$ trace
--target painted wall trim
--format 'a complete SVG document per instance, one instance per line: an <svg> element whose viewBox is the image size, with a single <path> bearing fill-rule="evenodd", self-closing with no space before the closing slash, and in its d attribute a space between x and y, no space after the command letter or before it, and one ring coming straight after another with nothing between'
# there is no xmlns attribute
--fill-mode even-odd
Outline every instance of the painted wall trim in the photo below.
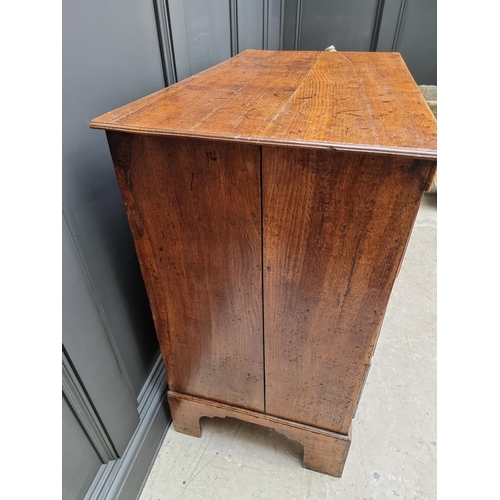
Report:
<svg viewBox="0 0 500 500"><path fill-rule="evenodd" d="M239 53L238 28L238 11L237 7L238 1L236 0L229 0L229 9L230 31L231 57L233 57Z"/></svg>
<svg viewBox="0 0 500 500"><path fill-rule="evenodd" d="M269 0L263 0L263 25L262 42L262 46L265 51L269 48Z"/></svg>
<svg viewBox="0 0 500 500"><path fill-rule="evenodd" d="M62 214L62 220L70 237L71 242L89 290L93 301L97 310L107 337L111 347L122 377L132 397L135 399L135 392L131 381L129 377L124 363L122 359L117 345L112 334L111 335L112 330L107 319L95 288L93 280L89 271L84 257L81 251L75 234L68 219L65 209L63 205Z"/></svg>
<svg viewBox="0 0 500 500"><path fill-rule="evenodd" d="M295 33L294 50L300 50L300 40L301 32L302 10L302 0L297 0L297 7L296 18Z"/></svg>
<svg viewBox="0 0 500 500"><path fill-rule="evenodd" d="M392 47L392 51L397 52L399 51L399 47L401 40L403 30L406 19L406 16L408 0L401 0L401 3L399 11L393 43Z"/></svg>
<svg viewBox="0 0 500 500"><path fill-rule="evenodd" d="M160 356L156 362L139 396L139 405L140 421L122 457L112 461L102 466L83 500L131 500L139 497L169 425L171 421L166 399L167 383L164 365Z"/></svg>
<svg viewBox="0 0 500 500"><path fill-rule="evenodd" d="M285 0L280 0L280 9L279 30L279 50L283 50L284 48L284 31L285 9Z"/></svg>
<svg viewBox="0 0 500 500"><path fill-rule="evenodd" d="M382 22L383 12L384 12L385 0L378 0L373 32L371 44L370 51L376 51Z"/></svg>
<svg viewBox="0 0 500 500"><path fill-rule="evenodd" d="M99 456L104 463L117 459L119 456L85 389L79 378L75 369L63 345L62 354L62 388L63 394Z"/></svg>
<svg viewBox="0 0 500 500"><path fill-rule="evenodd" d="M148 407L152 404L158 404L157 398L162 396L161 392L157 388L166 384L166 377L165 366L161 355L159 355L138 397L138 411L141 419L143 418Z"/></svg>
<svg viewBox="0 0 500 500"><path fill-rule="evenodd" d="M169 11L168 4L168 0L154 0L154 6L159 42L165 85L166 86L172 85L178 81L175 60L175 55L173 47L172 35Z"/></svg>

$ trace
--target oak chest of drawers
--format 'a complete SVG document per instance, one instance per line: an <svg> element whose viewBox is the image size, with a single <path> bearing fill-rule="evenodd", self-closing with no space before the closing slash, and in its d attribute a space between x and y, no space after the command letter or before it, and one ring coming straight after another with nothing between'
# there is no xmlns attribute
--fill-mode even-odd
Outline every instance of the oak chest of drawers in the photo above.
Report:
<svg viewBox="0 0 500 500"><path fill-rule="evenodd" d="M233 417L271 427L304 445L304 467L340 477L350 444L350 429L392 289L423 194L430 187L436 168L436 122L398 53L286 52L249 50L219 65L93 120L91 127L105 129L148 294L168 378L168 398L176 430L200 436L199 417Z"/></svg>

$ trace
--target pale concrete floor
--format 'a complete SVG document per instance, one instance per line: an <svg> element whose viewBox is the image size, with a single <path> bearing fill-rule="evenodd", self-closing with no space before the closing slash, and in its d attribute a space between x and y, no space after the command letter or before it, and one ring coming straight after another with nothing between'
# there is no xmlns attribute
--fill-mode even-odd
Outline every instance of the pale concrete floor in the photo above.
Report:
<svg viewBox="0 0 500 500"><path fill-rule="evenodd" d="M424 197L402 267L394 288L368 378L352 428L352 444L342 478L335 478L301 468L302 446L271 430L232 419L202 419L202 439L179 434L171 427L168 431L139 500L212 500L267 499L271 500L312 499L374 500L395 499L436 499L436 255L437 195L431 192Z"/></svg>

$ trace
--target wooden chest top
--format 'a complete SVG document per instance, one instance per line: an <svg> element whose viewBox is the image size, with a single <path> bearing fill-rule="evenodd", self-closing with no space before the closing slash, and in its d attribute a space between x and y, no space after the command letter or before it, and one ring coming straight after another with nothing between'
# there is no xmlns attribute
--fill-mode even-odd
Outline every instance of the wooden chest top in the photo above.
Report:
<svg viewBox="0 0 500 500"><path fill-rule="evenodd" d="M91 122L92 128L147 134L204 138L259 144L298 146L373 153L385 153L417 158L436 159L436 121L400 55L396 53L353 52L277 51L246 50L235 57L162 90L102 115Z"/></svg>

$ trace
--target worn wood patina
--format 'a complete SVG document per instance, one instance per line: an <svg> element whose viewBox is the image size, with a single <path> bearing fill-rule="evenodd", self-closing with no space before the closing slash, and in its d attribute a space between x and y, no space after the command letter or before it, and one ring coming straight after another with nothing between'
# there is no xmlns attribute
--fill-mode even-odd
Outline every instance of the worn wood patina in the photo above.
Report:
<svg viewBox="0 0 500 500"><path fill-rule="evenodd" d="M199 436L199 417L233 417L271 427L304 445L304 466L335 476L341 476L350 443L350 427L361 395L392 288L403 259L423 193L430 188L436 169L436 121L398 53L288 52L248 50L225 62L160 91L94 119L90 127L105 129L148 293L169 382L169 397L176 430Z"/></svg>

